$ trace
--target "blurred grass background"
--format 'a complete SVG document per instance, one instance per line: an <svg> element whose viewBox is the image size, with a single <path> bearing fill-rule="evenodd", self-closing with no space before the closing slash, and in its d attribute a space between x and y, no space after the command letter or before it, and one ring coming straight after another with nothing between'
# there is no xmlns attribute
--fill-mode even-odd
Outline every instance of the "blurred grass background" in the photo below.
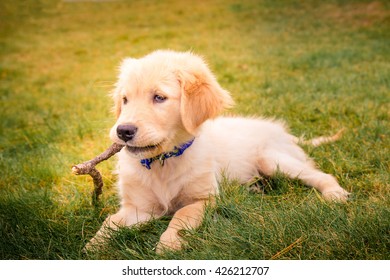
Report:
<svg viewBox="0 0 390 280"><path fill-rule="evenodd" d="M390 259L389 128L390 72L390 2L384 1L333 0L329 1L214 0L194 1L97 1L1 0L0 5L0 239L0 259ZM300 183L280 176L262 183L266 193L254 194L234 182L223 182L221 196L215 208L209 210L200 229L184 234L189 244L184 250L157 257L153 249L169 221L167 217L136 228L119 230L106 251L86 256L81 251L86 242L93 236L106 216L118 208L113 169L115 160L102 163L99 168L104 176L105 188L100 207L92 207L90 197L92 186L90 178L73 176L70 171L72 165L92 158L109 146L108 131L114 120L108 94L116 79L118 65L123 58L143 56L156 49L191 50L204 56L215 73L221 85L232 93L237 104L231 113L249 116L272 116L286 120L294 134L310 137L335 132L344 126L348 130L339 142L314 149L305 148L324 171L334 174L345 188L353 193L353 199L346 205L325 203L317 194Z"/></svg>

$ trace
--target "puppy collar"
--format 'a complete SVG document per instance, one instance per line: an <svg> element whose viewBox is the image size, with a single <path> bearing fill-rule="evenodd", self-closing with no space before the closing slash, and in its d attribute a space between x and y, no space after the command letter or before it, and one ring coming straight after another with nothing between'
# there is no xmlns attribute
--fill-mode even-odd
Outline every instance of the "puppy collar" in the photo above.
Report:
<svg viewBox="0 0 390 280"><path fill-rule="evenodd" d="M150 158L140 160L140 163L146 168L150 170L151 168L151 164L158 159L162 167L163 166L166 159L173 157L177 157L183 154L185 150L191 146L195 139L194 137L193 139L183 144L178 147L176 145L173 150L173 151L161 154L157 156Z"/></svg>

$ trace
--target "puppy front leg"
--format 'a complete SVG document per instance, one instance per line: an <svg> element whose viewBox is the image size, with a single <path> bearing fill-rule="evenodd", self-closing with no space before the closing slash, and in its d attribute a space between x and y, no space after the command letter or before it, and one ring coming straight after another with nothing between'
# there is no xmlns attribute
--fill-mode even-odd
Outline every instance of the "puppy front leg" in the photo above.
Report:
<svg viewBox="0 0 390 280"><path fill-rule="evenodd" d="M201 223L203 219L203 215L205 210L205 206L208 200L200 200L196 202L183 207L176 212L168 226L167 230L161 235L160 240L157 246L156 251L159 255L165 250L177 250L181 249L182 243L182 239L179 234L179 231L183 229L194 229L198 227Z"/></svg>
<svg viewBox="0 0 390 280"><path fill-rule="evenodd" d="M86 245L84 249L87 251L104 246L105 243L108 237L109 238L112 231L117 229L121 226L131 226L138 223L147 221L151 219L151 215L152 214L140 211L134 206L130 205L131 206L124 206L115 214L108 216L103 223L100 229L96 234Z"/></svg>

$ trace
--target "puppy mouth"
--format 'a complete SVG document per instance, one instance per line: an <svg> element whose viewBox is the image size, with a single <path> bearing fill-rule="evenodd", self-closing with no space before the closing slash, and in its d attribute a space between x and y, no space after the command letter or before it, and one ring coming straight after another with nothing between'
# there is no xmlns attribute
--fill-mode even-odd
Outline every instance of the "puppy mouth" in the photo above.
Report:
<svg viewBox="0 0 390 280"><path fill-rule="evenodd" d="M132 146L128 144L126 144L126 149L130 152L134 154L139 154L153 151L157 149L157 148L161 146L161 143L157 143L159 144L144 146Z"/></svg>

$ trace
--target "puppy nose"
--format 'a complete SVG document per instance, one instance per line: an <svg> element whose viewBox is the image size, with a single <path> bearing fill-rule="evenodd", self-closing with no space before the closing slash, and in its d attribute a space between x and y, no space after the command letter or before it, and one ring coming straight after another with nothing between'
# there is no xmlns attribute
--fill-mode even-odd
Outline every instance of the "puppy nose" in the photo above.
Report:
<svg viewBox="0 0 390 280"><path fill-rule="evenodd" d="M118 125L117 130L117 136L122 140L126 142L132 140L134 137L138 129L137 127L131 124L121 124L123 125Z"/></svg>

